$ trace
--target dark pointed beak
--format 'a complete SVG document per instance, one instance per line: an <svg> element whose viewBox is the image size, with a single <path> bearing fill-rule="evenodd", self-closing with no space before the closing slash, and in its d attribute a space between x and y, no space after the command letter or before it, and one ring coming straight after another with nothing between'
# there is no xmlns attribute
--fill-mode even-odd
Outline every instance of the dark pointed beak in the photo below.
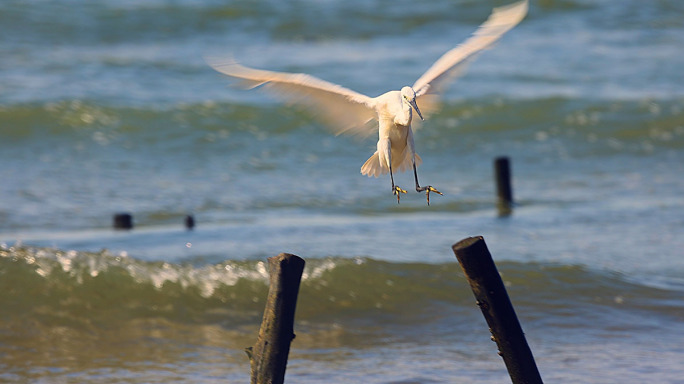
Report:
<svg viewBox="0 0 684 384"><path fill-rule="evenodd" d="M422 120L424 121L424 119L419 109L415 100L413 100L409 102L410 104L415 110L421 119Z"/></svg>

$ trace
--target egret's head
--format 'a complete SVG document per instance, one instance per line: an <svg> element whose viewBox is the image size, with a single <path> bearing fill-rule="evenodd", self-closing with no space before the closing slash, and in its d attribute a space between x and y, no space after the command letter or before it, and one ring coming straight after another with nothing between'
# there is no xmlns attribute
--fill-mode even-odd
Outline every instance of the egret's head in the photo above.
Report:
<svg viewBox="0 0 684 384"><path fill-rule="evenodd" d="M417 105L416 100L416 96L415 92L412 87L406 86L401 89L401 94L403 101L407 103L410 107L413 107L421 119L422 120L424 120L422 115Z"/></svg>

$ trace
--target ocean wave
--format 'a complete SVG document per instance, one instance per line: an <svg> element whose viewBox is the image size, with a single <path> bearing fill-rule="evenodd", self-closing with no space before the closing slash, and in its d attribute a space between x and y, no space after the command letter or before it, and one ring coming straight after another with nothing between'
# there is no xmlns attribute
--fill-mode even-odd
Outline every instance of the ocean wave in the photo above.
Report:
<svg viewBox="0 0 684 384"><path fill-rule="evenodd" d="M259 322L268 288L268 273L265 261L231 260L209 265L141 261L123 254L116 255L105 251L95 253L24 247L3 247L0 251L0 307L5 319L19 321L29 316L39 322L67 324L78 326L84 324L110 324L117 321L153 318L164 318L170 321L201 323L218 322L235 325ZM302 279L297 316L299 320L316 323L332 318L367 319L400 314L408 322L422 322L435 307L458 309L473 307L473 297L458 264L395 263L359 257L308 259ZM674 288L655 287L616 273L590 270L584 266L536 263L503 262L498 267L514 304L520 306L521 312L561 319L563 313L586 313L624 311L646 311L661 316L681 318L681 292Z"/></svg>

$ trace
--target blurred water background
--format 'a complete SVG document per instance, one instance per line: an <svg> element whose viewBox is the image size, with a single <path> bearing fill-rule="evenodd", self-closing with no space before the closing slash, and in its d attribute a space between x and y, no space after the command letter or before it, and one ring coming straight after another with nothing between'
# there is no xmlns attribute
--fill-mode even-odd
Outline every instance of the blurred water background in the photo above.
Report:
<svg viewBox="0 0 684 384"><path fill-rule="evenodd" d="M286 380L293 383L502 383L509 379L449 245L465 237L483 234L501 271L544 380L567 383L678 383L684 375L684 91L681 74L684 63L684 3L676 0L532 0L529 17L481 56L447 92L442 110L428 119L416 133L416 146L424 161L419 170L421 181L444 191L427 206L423 195L409 192L398 206L385 178L368 179L358 169L375 148L375 141L333 136L307 112L279 104L262 93L237 90L205 64L203 56L230 55L256 68L309 73L372 96L413 83L440 55L466 38L502 1L314 1L120 0L84 1L7 0L0 3L0 327L0 381L54 383L248 382L249 364L243 349L255 342L268 284L264 260L281 252L294 253L307 259ZM497 218L491 161L502 154L512 158L515 210L509 218ZM133 231L112 230L112 214L124 211L135 215ZM183 229L183 218L191 213L198 224L192 232ZM412 185L411 173L394 177L405 188Z"/></svg>

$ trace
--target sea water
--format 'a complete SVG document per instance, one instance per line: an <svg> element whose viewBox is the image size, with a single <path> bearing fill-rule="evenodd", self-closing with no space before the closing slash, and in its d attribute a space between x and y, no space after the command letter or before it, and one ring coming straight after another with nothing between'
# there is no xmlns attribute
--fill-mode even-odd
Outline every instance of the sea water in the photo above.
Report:
<svg viewBox="0 0 684 384"><path fill-rule="evenodd" d="M286 380L293 383L498 383L510 380L450 246L467 236L484 236L508 290L543 378L550 383L679 383L684 375L684 116L684 54L684 4L678 1L598 0L531 1L529 16L490 50L483 53L445 93L441 110L427 118L415 132L416 148L423 159L418 178L444 192L427 206L424 195L413 192L413 174L395 174L395 182L409 191L398 205L387 178L365 178L358 170L375 149L375 140L333 135L310 112L281 104L262 92L237 90L205 63L204 57L233 57L251 67L311 74L372 96L411 84L443 53L468 37L501 1L271 1L157 0L135 1L6 1L0 3L0 339L0 381L49 383L248 382L250 365L243 349L255 342L268 287L267 258L286 251L306 259ZM500 155L511 158L515 206L510 217L497 216L492 161ZM136 227L128 232L111 229L113 214L131 212ZM182 227L187 214L198 224L191 232Z"/></svg>

